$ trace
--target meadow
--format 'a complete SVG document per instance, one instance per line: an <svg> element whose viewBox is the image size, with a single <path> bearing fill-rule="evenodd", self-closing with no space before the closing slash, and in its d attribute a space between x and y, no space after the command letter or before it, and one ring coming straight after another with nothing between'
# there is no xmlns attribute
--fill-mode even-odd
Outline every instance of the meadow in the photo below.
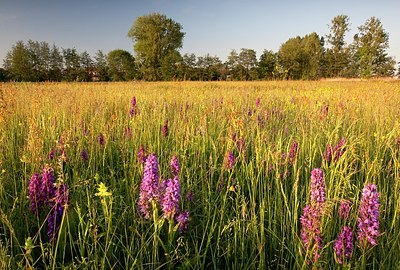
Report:
<svg viewBox="0 0 400 270"><path fill-rule="evenodd" d="M4 83L0 85L0 269L368 269L399 269L400 254L400 82L372 80L368 81L260 82L74 83ZM341 256L335 248L343 226L348 226L350 235ZM379 231L368 238L362 238L361 222L372 227L366 232ZM319 210L318 214L309 214L310 209Z"/></svg>

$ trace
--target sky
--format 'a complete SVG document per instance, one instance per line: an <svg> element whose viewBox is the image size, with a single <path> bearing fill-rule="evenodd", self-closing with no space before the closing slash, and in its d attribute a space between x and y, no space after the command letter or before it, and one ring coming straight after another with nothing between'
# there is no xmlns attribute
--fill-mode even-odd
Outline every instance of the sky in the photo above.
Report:
<svg viewBox="0 0 400 270"><path fill-rule="evenodd" d="M124 0L120 1L84 0L0 0L0 66L2 66L5 55L17 41L45 41L51 45L55 44L60 48L75 48L80 52L86 51L93 56L98 49L106 53L114 49L124 49L134 54L132 40L126 36L137 17L155 12L161 13L181 24L185 33L181 54L194 53L198 56L203 56L208 53L225 61L231 50L238 51L242 48L255 49L258 58L265 49L277 52L281 44L290 38L315 32L321 36L327 35L332 18L341 14L349 15L351 31L347 35L346 41L350 43L359 26L365 23L367 19L374 16L380 19L384 29L390 34L388 54L400 62L400 0L338 0L334 1L316 0L263 0L219 0L215 1L207 0Z"/></svg>

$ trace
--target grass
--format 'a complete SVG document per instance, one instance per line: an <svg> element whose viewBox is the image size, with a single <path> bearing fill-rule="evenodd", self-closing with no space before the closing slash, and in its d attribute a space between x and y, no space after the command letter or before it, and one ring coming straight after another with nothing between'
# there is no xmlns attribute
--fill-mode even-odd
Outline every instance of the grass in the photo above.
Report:
<svg viewBox="0 0 400 270"><path fill-rule="evenodd" d="M272 269L342 268L334 259L333 243L345 222L356 231L359 202L363 187L368 183L376 183L380 196L380 235L377 246L361 249L356 243L352 256L343 267L350 269L394 269L400 259L400 212L400 83L393 81L340 82L225 82L117 83L26 83L0 85L0 269L30 268L45 269L156 269L163 268L196 269ZM161 210L156 208L148 221L138 214L137 204L143 168L136 155L141 144L148 153L155 153L159 159L161 179L170 178L169 162L173 154L177 156L181 165L180 177L182 193L181 209L190 211L189 229L183 235L176 231L175 224L161 217ZM29 181L33 173L40 173L45 163L53 168L57 181L68 184L70 202L63 216L59 234L54 241L49 241L46 232L48 209L35 216L29 209ZM324 171L327 199L321 225L323 248L318 263L310 264L300 237L300 218L304 207L310 200L310 172L317 167ZM328 162L322 157L328 145L336 145L341 138L345 138L345 151L337 162ZM352 202L350 219L346 222L338 217L339 201L346 198ZM232 151L236 161L233 169L226 169L224 158L227 151ZM289 153L293 142L298 142L298 151L292 162L282 156ZM128 116L132 97L136 97L139 113L133 117ZM161 130L168 119L169 135L163 136ZM191 191L195 194L192 202L185 200L185 194ZM87 151L88 161L81 160L82 149ZM104 146L98 143L100 132L104 137ZM55 150L55 159L48 159L51 149ZM64 149L66 157L59 156ZM103 193L98 189L103 185Z"/></svg>

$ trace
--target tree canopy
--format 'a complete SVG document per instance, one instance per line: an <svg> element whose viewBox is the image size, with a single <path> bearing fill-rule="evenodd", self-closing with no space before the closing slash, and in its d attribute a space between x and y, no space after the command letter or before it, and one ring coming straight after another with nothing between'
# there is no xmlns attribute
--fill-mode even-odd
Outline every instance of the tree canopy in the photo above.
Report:
<svg viewBox="0 0 400 270"><path fill-rule="evenodd" d="M349 19L348 15L338 15L333 18L331 22L329 35L328 33L327 38L327 44L331 46L326 50L326 72L325 76L330 77L342 77L347 75L345 74L349 72L345 69L347 69L349 65L350 54L349 47L346 46L345 39L346 33L350 30Z"/></svg>
<svg viewBox="0 0 400 270"><path fill-rule="evenodd" d="M389 35L383 28L381 21L375 17L371 17L362 25L358 27L359 33L354 36L355 55L359 68L360 75L363 77L382 76L386 76L393 75L395 62L392 58L388 56L386 51L389 47Z"/></svg>
<svg viewBox="0 0 400 270"><path fill-rule="evenodd" d="M168 63L167 67L171 67L176 63L167 60L177 58L178 51L182 46L185 33L182 32L182 25L176 22L162 14L156 13L152 13L148 15L138 17L129 31L127 36L133 39L137 62L141 65L144 78L148 80L160 80L162 73L162 66Z"/></svg>
<svg viewBox="0 0 400 270"><path fill-rule="evenodd" d="M185 34L182 25L163 14L153 13L136 18L127 35L133 40L134 55L127 51L118 49L105 53L99 50L93 57L86 51L80 52L75 48L59 48L54 43L51 47L46 41L17 41L7 53L0 74L0 80L31 81L115 81L138 80L154 81L163 80L269 80L296 79L313 80L325 77L360 77L364 78L394 76L396 63L387 52L389 45L389 35L378 18L372 16L362 25L358 27L352 42L346 42L346 36L350 29L350 18L346 15L335 16L328 27L328 32L324 37L314 32L303 36L292 37L282 43L277 52L265 49L257 60L256 51L250 48L232 49L224 62L217 56L209 54L199 55L192 53L180 54Z"/></svg>
<svg viewBox="0 0 400 270"><path fill-rule="evenodd" d="M109 52L107 57L108 63L108 74L112 81L126 81L134 79L135 75L135 69L134 58L128 51L117 49Z"/></svg>

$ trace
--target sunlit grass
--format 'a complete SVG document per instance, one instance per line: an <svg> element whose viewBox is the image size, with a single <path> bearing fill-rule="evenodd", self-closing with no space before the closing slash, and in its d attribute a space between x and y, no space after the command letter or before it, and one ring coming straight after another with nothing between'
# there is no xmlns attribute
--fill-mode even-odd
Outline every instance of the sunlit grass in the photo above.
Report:
<svg viewBox="0 0 400 270"><path fill-rule="evenodd" d="M309 202L311 169L319 167L325 172L327 201L322 222L323 249L317 266L325 269L339 267L334 258L333 243L343 224L337 214L340 200L347 199L352 202L349 224L356 232L359 201L365 183L376 183L380 196L380 235L378 245L365 251L356 246L347 266L351 268L394 269L400 259L400 212L400 83L393 81L375 81L347 82L241 82L99 83L1 84L0 151L0 268L11 269L23 268L116 269L138 268L243 269L310 268L300 237L302 208ZM168 163L173 155L177 156L181 165L180 177L183 201L187 192L193 191L194 199L181 204L190 212L189 230L184 234L177 234L171 244L168 227L161 217L145 220L138 213L137 204L143 168L136 155L141 144L148 153L155 153L159 159L161 179L170 178ZM57 177L69 186L70 203L64 217L57 240L50 243L46 235L45 212L38 218L29 211L29 180L32 174L39 173L46 163L53 168ZM341 138L345 139L345 151L337 162L328 162L322 157L328 145L336 145ZM235 156L235 165L229 170L224 162L228 150ZM130 118L129 111L132 97L136 97L139 113ZM292 162L285 158L294 142L298 143L298 151ZM168 119L169 134L163 137L162 128ZM100 184L111 196L98 196ZM48 159L52 148L56 152L55 159ZM82 149L87 152L88 160L81 159ZM104 145L99 144L98 137L104 135ZM58 154L65 148L66 160Z"/></svg>

